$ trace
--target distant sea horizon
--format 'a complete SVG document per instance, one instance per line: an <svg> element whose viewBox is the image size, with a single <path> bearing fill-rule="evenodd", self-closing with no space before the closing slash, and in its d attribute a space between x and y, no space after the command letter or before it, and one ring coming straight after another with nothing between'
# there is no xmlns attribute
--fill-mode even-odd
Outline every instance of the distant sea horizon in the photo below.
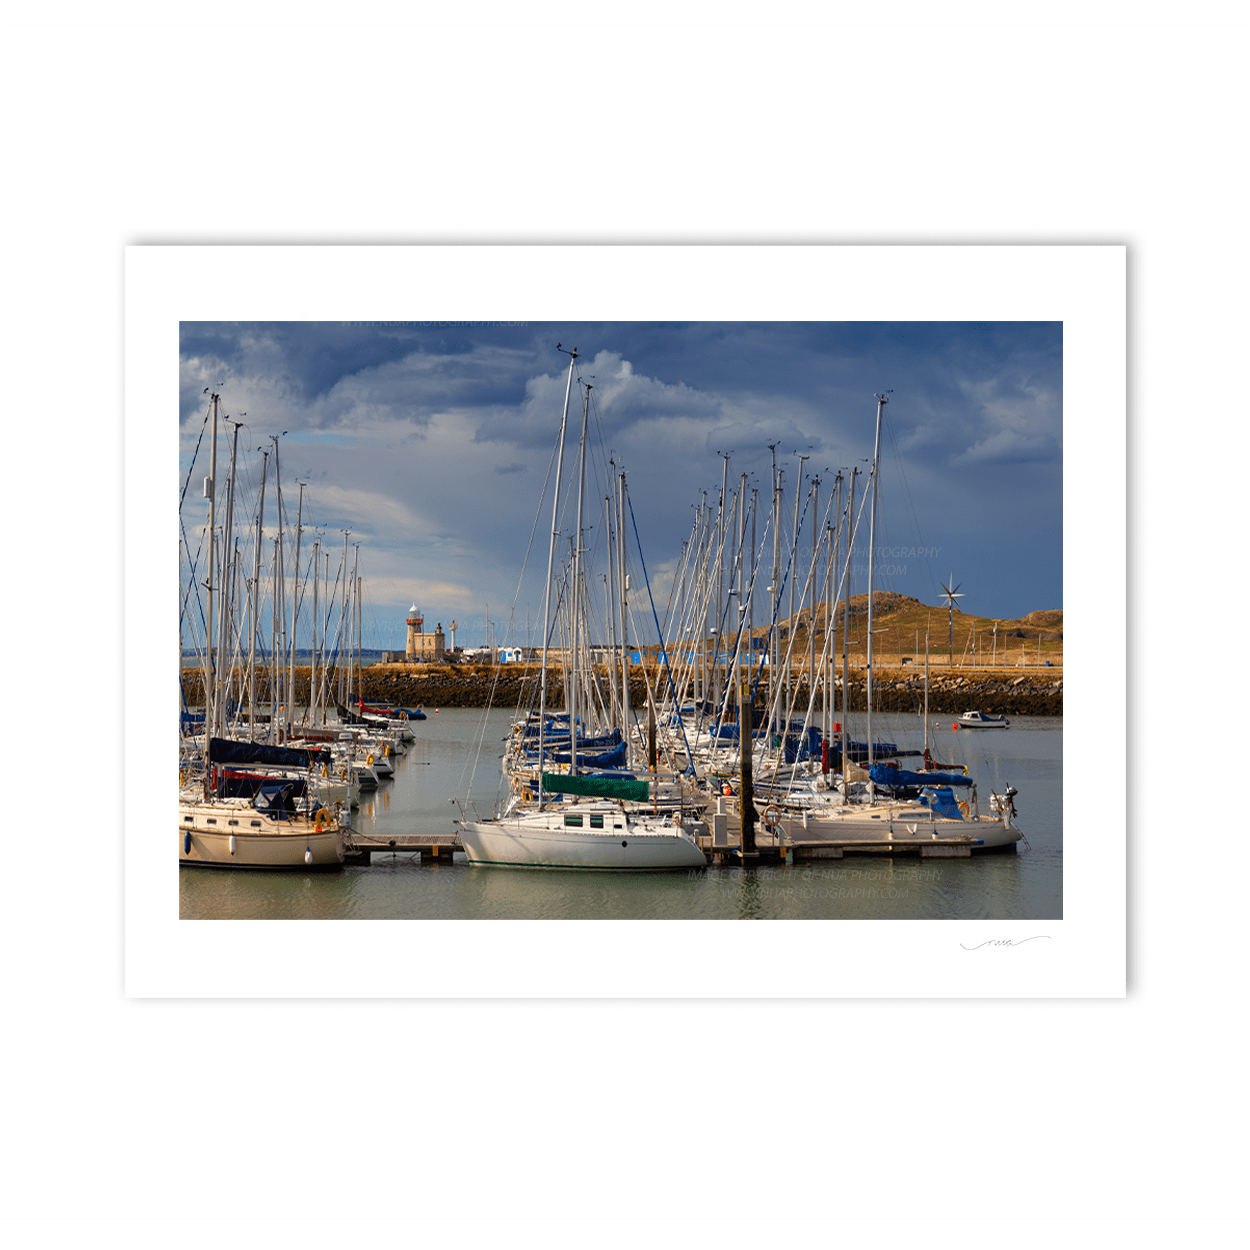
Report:
<svg viewBox="0 0 1250 1250"><path fill-rule="evenodd" d="M394 648L380 649L363 648L360 652L353 651L353 656L365 662L380 662L384 654L395 651L404 651L404 646ZM202 662L202 655L193 650L184 649L181 653L181 668L195 667ZM295 659L297 664L311 664L312 650L296 648ZM270 657L257 656L257 664L265 664L270 662ZM287 652L282 659L284 663L289 664L291 653ZM342 663L346 666L347 660L345 656Z"/></svg>

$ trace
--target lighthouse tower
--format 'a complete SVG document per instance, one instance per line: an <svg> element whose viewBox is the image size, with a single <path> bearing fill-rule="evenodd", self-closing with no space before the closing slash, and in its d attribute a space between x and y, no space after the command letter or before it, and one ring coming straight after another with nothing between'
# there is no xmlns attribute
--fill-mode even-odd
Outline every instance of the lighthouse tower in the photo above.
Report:
<svg viewBox="0 0 1250 1250"><path fill-rule="evenodd" d="M412 662L424 659L423 632L423 618L414 602L407 617L407 632L406 655L407 661Z"/></svg>

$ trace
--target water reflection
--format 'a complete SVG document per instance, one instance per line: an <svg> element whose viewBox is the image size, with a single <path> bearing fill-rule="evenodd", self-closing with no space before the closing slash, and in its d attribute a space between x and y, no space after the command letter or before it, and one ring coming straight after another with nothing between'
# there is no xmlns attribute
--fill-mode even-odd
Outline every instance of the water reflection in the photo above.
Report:
<svg viewBox="0 0 1250 1250"><path fill-rule="evenodd" d="M180 914L183 918L326 919L849 919L1062 918L1062 736L1056 721L1021 722L992 737L949 733L939 747L941 759L968 763L977 777L984 811L989 790L1010 782L1020 790L1016 805L1031 849L1019 855L979 857L972 860L922 860L861 857L749 868L727 865L680 873L608 874L471 867L461 854L450 864L423 864L416 854L375 856L370 867L354 866L334 875L180 869ZM365 798L352 823L359 831L377 834L451 833L456 808L448 801L454 794L488 814L501 787L497 761L486 750L476 772L469 765L482 731L479 711L446 710L418 726L419 742L396 762L396 777ZM512 713L492 713L483 739L489 744L503 738ZM911 732L908 725L886 723L882 734Z"/></svg>

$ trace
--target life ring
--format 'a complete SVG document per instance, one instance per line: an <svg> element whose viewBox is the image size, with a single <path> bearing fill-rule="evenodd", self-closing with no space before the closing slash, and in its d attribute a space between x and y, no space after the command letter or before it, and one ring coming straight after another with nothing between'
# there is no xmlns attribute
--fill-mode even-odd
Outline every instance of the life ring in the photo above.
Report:
<svg viewBox="0 0 1250 1250"><path fill-rule="evenodd" d="M326 822L329 814L325 808L319 808L314 814L313 818L316 830L321 832Z"/></svg>
<svg viewBox="0 0 1250 1250"><path fill-rule="evenodd" d="M522 792L522 798L523 802L528 803L532 801L531 791L527 788L524 788Z"/></svg>
<svg viewBox="0 0 1250 1250"><path fill-rule="evenodd" d="M369 753L366 760L366 764L371 767L374 763L374 755L371 753Z"/></svg>
<svg viewBox="0 0 1250 1250"><path fill-rule="evenodd" d="M959 810L963 818L967 819L970 813L970 807L967 801L959 801L958 806Z"/></svg>
<svg viewBox="0 0 1250 1250"><path fill-rule="evenodd" d="M733 791L731 786L728 782L724 782L722 788L722 794L725 796L733 796Z"/></svg>
<svg viewBox="0 0 1250 1250"><path fill-rule="evenodd" d="M775 829L780 825L781 817L779 808L775 805L771 805L764 811L764 823L767 828L771 829Z"/></svg>

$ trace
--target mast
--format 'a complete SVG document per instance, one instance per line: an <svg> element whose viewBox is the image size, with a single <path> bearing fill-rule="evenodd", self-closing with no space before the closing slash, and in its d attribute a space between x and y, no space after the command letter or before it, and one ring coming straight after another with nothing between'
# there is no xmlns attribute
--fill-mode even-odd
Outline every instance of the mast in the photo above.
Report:
<svg viewBox="0 0 1250 1250"><path fill-rule="evenodd" d="M570 598L571 622L571 662L570 745L570 775L577 776L577 732L578 688L581 600L583 509L585 469L585 451L588 417L589 398L592 385L585 382L583 418L579 448L579 476L576 518L576 535L573 554L572 591Z"/></svg>
<svg viewBox="0 0 1250 1250"><path fill-rule="evenodd" d="M769 708L773 706L777 676L777 666L779 658L779 642L777 636L776 623L780 592L779 542L780 492L774 444L768 445L772 456L772 519L773 543L771 583L769 589L771 598L769 640L770 653L769 660Z"/></svg>
<svg viewBox="0 0 1250 1250"><path fill-rule="evenodd" d="M356 628L359 605L359 585L358 570L359 544L355 544L354 548L351 592L353 596L352 605L350 609L348 648L348 667L347 680L349 698L353 695L358 677L355 668L352 647L353 642L357 641L353 636L356 632Z"/></svg>
<svg viewBox="0 0 1250 1250"><path fill-rule="evenodd" d="M221 736L224 730L223 673L227 672L227 648L229 609L229 588L228 563L226 554L233 525L232 514L239 425L236 421L233 436L229 478L227 486L225 523L223 529L223 552L220 591L218 598L218 609L219 613L217 683L218 690L214 705L213 736Z"/></svg>
<svg viewBox="0 0 1250 1250"><path fill-rule="evenodd" d="M211 393L210 405L212 426L209 475L206 479L204 489L209 502L209 540L207 596L207 657L205 690L206 712L206 736L209 740L215 735L218 712L216 669L213 647L214 592L216 551L215 502L216 490L219 394ZM207 798L211 769L205 768L205 797Z"/></svg>
<svg viewBox="0 0 1250 1250"><path fill-rule="evenodd" d="M876 394L878 405L871 477L872 497L870 505L870 520L868 576L867 661L866 683L867 701L867 736L868 766L870 771L874 761L874 750L872 725L873 693L873 589L875 558L875 531L878 501L879 453L883 411L891 391Z"/></svg>
<svg viewBox="0 0 1250 1250"><path fill-rule="evenodd" d="M313 573L313 591L312 646L310 672L309 702L310 708L310 723L315 726L317 722L317 708L318 628L320 567L318 538L314 540Z"/></svg>
<svg viewBox="0 0 1250 1250"><path fill-rule="evenodd" d="M929 626L927 621L926 628L926 652L924 696L924 750L927 757L929 747L928 733L929 725Z"/></svg>
<svg viewBox="0 0 1250 1250"><path fill-rule="evenodd" d="M277 725L277 712L279 695L278 676L278 665L280 660L278 623L280 528L279 524L279 534L274 536L273 579L273 599L271 603L270 624L271 638L267 670L270 692L270 712L269 729L266 735L266 741L273 743Z"/></svg>
<svg viewBox="0 0 1250 1250"><path fill-rule="evenodd" d="M292 595L292 609L290 643L290 658L287 709L287 719L288 739L290 728L295 724L295 661L300 585L300 550L302 530L302 498L305 483L298 483L299 487Z"/></svg>
<svg viewBox="0 0 1250 1250"><path fill-rule="evenodd" d="M809 703L814 697L816 688L815 673L815 638L817 586L818 578L819 540L821 536L819 521L819 476L813 476L813 491L812 566L809 624Z"/></svg>
<svg viewBox="0 0 1250 1250"><path fill-rule="evenodd" d="M254 739L255 731L254 717L255 697L255 658L258 623L261 548L263 537L264 498L267 469L268 452L261 447L263 457L262 472L257 520L257 526L253 580L253 596L249 666L249 739Z"/></svg>
<svg viewBox="0 0 1250 1250"><path fill-rule="evenodd" d="M799 455L799 468L794 495L793 513L794 519L791 553L791 569L797 572L797 545L799 533L800 515L798 500L802 485L804 461L810 456ZM791 640L795 629L794 610L796 577L793 571L790 579L787 638ZM788 709L792 701L791 688L792 646L788 642L785 667L786 700ZM788 733L789 729L788 723L783 729L783 733Z"/></svg>
<svg viewBox="0 0 1250 1250"><path fill-rule="evenodd" d="M754 670L754 591L758 551L756 527L758 506L758 488L752 488L751 515L752 519L751 538L752 567L749 584L750 590L748 597L748 634L747 667L748 675ZM750 722L751 730L751 750L754 750L754 729L753 698L748 698L748 705L751 716Z"/></svg>
<svg viewBox="0 0 1250 1250"><path fill-rule="evenodd" d="M337 646L338 650L338 657L336 665L337 675L338 703L341 705L345 704L347 695L345 687L344 662L346 658L347 618L347 563L349 530L344 530L344 543L342 559L342 571L340 617Z"/></svg>
<svg viewBox="0 0 1250 1250"><path fill-rule="evenodd" d="M849 701L849 652L851 583L854 529L854 484L859 471L857 467L852 467L848 496L846 554L844 577L843 667L843 686L841 746L844 786L848 780L847 732Z"/></svg>
<svg viewBox="0 0 1250 1250"><path fill-rule="evenodd" d="M605 496L605 510L608 532L607 550L608 554L608 572L605 578L605 620L608 632L610 662L606 665L609 676L612 701L612 722L614 726L622 726L626 723L622 714L617 682L618 674L615 661L617 634L617 619L613 606L616 602L616 545L619 541L614 520L611 494ZM609 459L613 479L615 474L615 462Z"/></svg>
<svg viewBox="0 0 1250 1250"><path fill-rule="evenodd" d="M574 348L570 354L570 361L559 435L556 472L553 496L552 526L544 603L543 630L543 650L540 680L540 704L538 770L539 774L538 797L540 808L543 800L542 778L545 744L545 721L549 633L550 629L550 598L555 546L558 533L559 494L569 400L577 352ZM556 350L563 350L559 343Z"/></svg>
<svg viewBox="0 0 1250 1250"><path fill-rule="evenodd" d="M706 489L701 494L700 502L696 507L696 541L695 604L692 613L691 640L696 649L694 653L694 694L697 707L696 720L701 723L703 703L706 699L707 685L706 677L707 635L707 562ZM698 618L697 642L695 632L696 614Z"/></svg>
<svg viewBox="0 0 1250 1250"><path fill-rule="evenodd" d="M273 649L275 682L275 714L278 706L285 707L282 688L282 659L285 652L285 613L286 609L284 575L284 521L283 516L278 436L272 436L274 443L276 494L278 520L275 559L275 640ZM274 716L273 730L277 735L276 741L284 741L284 736Z"/></svg>
<svg viewBox="0 0 1250 1250"><path fill-rule="evenodd" d="M621 626L621 657L623 712L623 736L626 746L626 769L630 767L634 758L632 726L631 722L632 704L629 679L628 630L628 578L626 570L625 513L626 487L626 475L623 470L619 476L617 511L618 519L618 547L620 600L619 607Z"/></svg>
<svg viewBox="0 0 1250 1250"><path fill-rule="evenodd" d="M727 478L730 456L726 453L724 457L722 490L718 509L716 554L717 560L717 573L715 607L715 619L718 625L722 616L725 597L724 592L724 565L726 526ZM719 709L722 704L722 678L720 660L724 644L722 632L715 628L713 640L715 647L712 676L714 706Z"/></svg>

